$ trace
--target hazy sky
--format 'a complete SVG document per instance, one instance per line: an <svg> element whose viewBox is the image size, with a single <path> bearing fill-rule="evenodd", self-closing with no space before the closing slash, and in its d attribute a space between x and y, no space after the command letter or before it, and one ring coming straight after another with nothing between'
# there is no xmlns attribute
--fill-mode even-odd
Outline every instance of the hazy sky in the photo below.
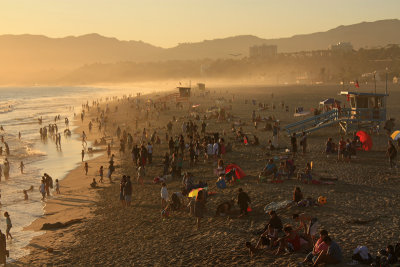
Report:
<svg viewBox="0 0 400 267"><path fill-rule="evenodd" d="M285 37L300 34L327 30L340 25L346 25L366 21L372 21L400 17L400 0L0 0L0 34L42 34L53 37L61 37L69 35L80 35L94 32L107 36L125 40L140 40L163 47L170 47L182 42L192 42L244 34L256 35L265 38Z"/></svg>

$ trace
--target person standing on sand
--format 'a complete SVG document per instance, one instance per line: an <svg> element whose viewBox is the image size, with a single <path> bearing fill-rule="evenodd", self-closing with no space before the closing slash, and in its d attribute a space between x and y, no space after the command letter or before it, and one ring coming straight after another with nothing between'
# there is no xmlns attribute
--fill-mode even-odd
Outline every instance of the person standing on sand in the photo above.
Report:
<svg viewBox="0 0 400 267"><path fill-rule="evenodd" d="M273 135L272 142L275 148L278 148L279 146L279 130L280 130L278 122L275 122L272 128Z"/></svg>
<svg viewBox="0 0 400 267"><path fill-rule="evenodd" d="M6 219L6 236L8 240L9 238L13 239L12 234L11 236L10 231L12 227L12 225L9 213L5 211L4 216Z"/></svg>
<svg viewBox="0 0 400 267"><path fill-rule="evenodd" d="M161 209L164 209L167 205L167 204L169 197L167 188L166 183L162 183L161 194Z"/></svg>
<svg viewBox="0 0 400 267"><path fill-rule="evenodd" d="M242 190L244 189L240 188L238 189L239 195L238 193L238 198L237 202L240 208L240 216L247 215L248 215L248 207L250 202L251 204L251 201L247 193Z"/></svg>
<svg viewBox="0 0 400 267"><path fill-rule="evenodd" d="M84 165L85 175L89 174L88 173L88 169L89 167L87 162L86 161Z"/></svg>
<svg viewBox="0 0 400 267"><path fill-rule="evenodd" d="M56 179L55 182L55 189L57 194L60 194L60 187L58 179Z"/></svg>
<svg viewBox="0 0 400 267"><path fill-rule="evenodd" d="M147 155L149 164L153 163L152 162L153 147L150 142L148 142L147 151Z"/></svg>
<svg viewBox="0 0 400 267"><path fill-rule="evenodd" d="M128 208L131 204L132 198L132 184L129 176L126 177L126 182L124 186L124 192L125 204Z"/></svg>
<svg viewBox="0 0 400 267"><path fill-rule="evenodd" d="M125 202L124 189L126 181L126 177L127 176L123 175L120 182L120 191L119 198L121 203L123 207L125 206Z"/></svg>
<svg viewBox="0 0 400 267"><path fill-rule="evenodd" d="M297 142L296 133L293 133L291 139L292 153L292 155L294 158L297 152Z"/></svg>
<svg viewBox="0 0 400 267"><path fill-rule="evenodd" d="M103 166L100 166L99 173L100 178L99 182L103 183L104 182L103 179L104 171Z"/></svg>
<svg viewBox="0 0 400 267"><path fill-rule="evenodd" d="M21 174L25 173L23 172L24 168L24 164L22 160L20 163L20 170Z"/></svg>
<svg viewBox="0 0 400 267"><path fill-rule="evenodd" d="M388 146L387 153L386 153L389 159L390 168L397 167L396 164L397 151L393 143L389 140L388 142Z"/></svg>
<svg viewBox="0 0 400 267"><path fill-rule="evenodd" d="M110 157L111 153L111 148L110 144L107 144L107 153L108 159Z"/></svg>
<svg viewBox="0 0 400 267"><path fill-rule="evenodd" d="M301 138L300 145L302 146L302 150L303 154L305 154L307 149L307 134L304 132L302 132L302 136Z"/></svg>
<svg viewBox="0 0 400 267"><path fill-rule="evenodd" d="M203 190L199 190L194 205L194 214L197 219L197 230L201 229L200 228L201 220L204 216L205 211L206 209L205 202L204 191Z"/></svg>
<svg viewBox="0 0 400 267"><path fill-rule="evenodd" d="M82 148L81 154L82 162L83 162L85 154L85 152Z"/></svg>
<svg viewBox="0 0 400 267"><path fill-rule="evenodd" d="M42 178L41 183L41 185L39 187L39 192L40 192L42 196L42 200L41 198L42 202L44 200L46 196L45 183L44 178Z"/></svg>

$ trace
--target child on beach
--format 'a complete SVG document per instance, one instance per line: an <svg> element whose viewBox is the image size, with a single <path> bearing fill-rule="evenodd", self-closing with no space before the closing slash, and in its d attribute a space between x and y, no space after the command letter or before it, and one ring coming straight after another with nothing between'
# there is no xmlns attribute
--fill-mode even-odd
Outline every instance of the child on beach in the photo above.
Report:
<svg viewBox="0 0 400 267"><path fill-rule="evenodd" d="M103 183L103 179L104 171L103 166L100 166L99 173L100 178L99 182Z"/></svg>
<svg viewBox="0 0 400 267"><path fill-rule="evenodd" d="M6 213L5 211L4 216L6 219L6 236L8 240L10 236L11 240L12 238L12 234L11 236L10 231L12 227L12 225L9 213L7 211Z"/></svg>
<svg viewBox="0 0 400 267"><path fill-rule="evenodd" d="M85 174L86 176L88 173L88 169L89 167L87 162L86 161L84 166Z"/></svg>
<svg viewBox="0 0 400 267"><path fill-rule="evenodd" d="M56 182L55 185L55 189L57 194L60 194L60 188L58 179L56 179L55 182Z"/></svg>

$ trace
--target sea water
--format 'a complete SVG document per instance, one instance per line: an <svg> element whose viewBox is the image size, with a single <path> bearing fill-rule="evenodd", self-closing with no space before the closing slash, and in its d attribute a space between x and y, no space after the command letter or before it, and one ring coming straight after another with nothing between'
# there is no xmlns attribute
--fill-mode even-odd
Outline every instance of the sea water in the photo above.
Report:
<svg viewBox="0 0 400 267"><path fill-rule="evenodd" d="M70 170L74 169L80 164L82 145L79 134L74 133L69 137L63 134L66 126L64 119L68 118L70 122L68 128L72 131L74 127L73 122L74 118L80 119L81 108L84 103L102 98L103 102L107 97L126 94L126 90L113 90L97 88L75 87L41 87L19 88L0 88L0 124L4 129L0 134L8 144L10 148L10 155L6 157L4 144L0 141L0 145L3 149L3 154L0 158L0 164L4 168L3 160L7 157L10 163L10 177L7 181L3 175L0 184L1 195L0 218L0 228L4 234L6 228L4 212L8 211L11 217L13 227L11 231L14 240L7 242L7 246L10 251L10 262L29 253L29 251L24 248L34 236L42 234L43 232L23 231L23 228L29 225L37 218L43 216L45 203L41 199L41 195L38 190L43 173L48 173L52 178L62 180ZM48 137L46 141L40 138L39 128L56 123L61 137L61 149L57 148L54 138ZM25 201L22 190L31 188L29 187L34 186L33 192L29 192L29 200ZM25 166L23 175L19 168L21 160ZM61 119L55 122L54 118L59 115ZM39 125L40 116L44 120ZM17 136L20 131L21 139Z"/></svg>

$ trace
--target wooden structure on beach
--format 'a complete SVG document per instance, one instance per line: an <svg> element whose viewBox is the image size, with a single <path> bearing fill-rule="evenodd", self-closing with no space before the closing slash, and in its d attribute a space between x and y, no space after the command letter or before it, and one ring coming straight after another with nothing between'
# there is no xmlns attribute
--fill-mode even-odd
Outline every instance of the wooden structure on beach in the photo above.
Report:
<svg viewBox="0 0 400 267"><path fill-rule="evenodd" d="M386 121L386 98L389 94L365 93L343 91L338 95L346 96L349 107L345 108L338 107L318 115L290 124L284 127L288 134L290 135L294 133L299 134L303 132L308 133L313 132L318 130L335 124L339 124L339 130L343 131L345 134L361 129L368 129L379 128L380 124Z"/></svg>

